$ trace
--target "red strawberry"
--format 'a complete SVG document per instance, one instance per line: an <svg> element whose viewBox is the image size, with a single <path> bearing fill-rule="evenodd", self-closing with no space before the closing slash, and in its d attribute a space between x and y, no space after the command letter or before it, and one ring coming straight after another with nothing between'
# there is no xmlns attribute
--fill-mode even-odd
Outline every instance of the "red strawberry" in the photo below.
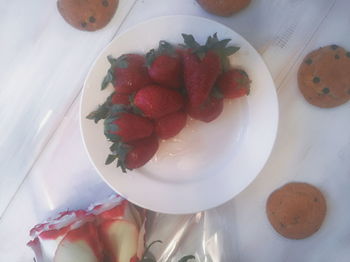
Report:
<svg viewBox="0 0 350 262"><path fill-rule="evenodd" d="M167 139L172 137L176 135L184 128L186 124L187 114L183 111L177 111L179 112L172 113L161 118L156 121L155 126L155 132L159 138L163 139Z"/></svg>
<svg viewBox="0 0 350 262"><path fill-rule="evenodd" d="M224 98L237 98L246 95L248 95L250 90L250 81L248 76L245 71L238 69L231 69L220 76L217 81L217 84L219 91L223 94Z"/></svg>
<svg viewBox="0 0 350 262"><path fill-rule="evenodd" d="M188 105L188 113L192 118L200 120L206 122L210 122L217 118L221 113L223 110L223 99L210 96L203 104L198 107L192 107L190 103Z"/></svg>
<svg viewBox="0 0 350 262"><path fill-rule="evenodd" d="M185 102L184 98L178 91L171 89L166 88L156 85L150 85L141 89L135 94L133 102L134 106L141 110L144 115L151 118L156 119L179 110L183 107Z"/></svg>
<svg viewBox="0 0 350 262"><path fill-rule="evenodd" d="M115 90L119 93L130 94L140 89L144 86L152 83L152 81L148 74L147 68L145 64L145 57L137 54L125 54L116 59L108 55L108 59L111 64L111 68L109 70L102 83L102 89L106 88L109 83L113 83Z"/></svg>
<svg viewBox="0 0 350 262"><path fill-rule="evenodd" d="M129 95L125 94L117 93L116 92L112 95L111 102L112 104L125 105L130 105Z"/></svg>
<svg viewBox="0 0 350 262"><path fill-rule="evenodd" d="M129 169L139 168L140 167L147 163L154 155L157 151L159 146L158 139L155 135L150 137L128 143L131 148L129 152L127 154L125 158L125 167Z"/></svg>
<svg viewBox="0 0 350 262"><path fill-rule="evenodd" d="M150 136L153 133L154 125L152 121L146 118L129 112L121 111L116 114L115 116L107 118L105 121L105 133L106 137L112 141L130 142L139 139Z"/></svg>
<svg viewBox="0 0 350 262"><path fill-rule="evenodd" d="M154 155L157 151L159 146L158 138L154 135L152 136L131 142L127 144L119 142L114 143L111 148L112 154L108 156L107 161L106 159L106 164L110 164L112 162L117 158L118 158L117 166L120 166L124 173L127 169L131 170L137 168L138 168L146 164Z"/></svg>
<svg viewBox="0 0 350 262"><path fill-rule="evenodd" d="M215 82L217 77L221 71L220 59L214 52L208 51L203 60L201 60L189 50L184 54L184 71L185 85L191 105L196 106L200 105L207 99L210 92Z"/></svg>
<svg viewBox="0 0 350 262"><path fill-rule="evenodd" d="M161 85L172 88L181 88L183 80L182 77L182 61L180 55L176 51L172 45L165 41L159 41L159 48L156 50L152 49L151 51L147 53L146 58L147 63L148 67L148 72L153 81Z"/></svg>
<svg viewBox="0 0 350 262"><path fill-rule="evenodd" d="M187 91L191 107L197 107L206 101L217 79L223 68L227 66L228 62L227 57L237 51L238 47L225 47L231 39L218 40L216 34L208 37L206 44L202 46L197 43L192 35L182 34L185 43L189 49L183 53L184 75L185 86Z"/></svg>

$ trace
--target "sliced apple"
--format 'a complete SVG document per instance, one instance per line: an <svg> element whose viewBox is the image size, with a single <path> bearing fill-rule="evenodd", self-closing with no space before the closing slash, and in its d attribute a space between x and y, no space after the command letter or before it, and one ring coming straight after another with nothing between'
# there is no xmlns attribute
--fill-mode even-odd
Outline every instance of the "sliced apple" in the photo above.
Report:
<svg viewBox="0 0 350 262"><path fill-rule="evenodd" d="M105 245L108 249L109 258L111 262L128 262L137 255L138 246L139 238L139 234L137 226L129 221L120 219L114 221L110 220L105 222L101 225L101 233L103 241Z"/></svg>
<svg viewBox="0 0 350 262"><path fill-rule="evenodd" d="M131 212L139 229L141 228L143 223L145 219L145 215L143 213L143 209L140 208L135 206L134 205L129 203L130 209Z"/></svg>
<svg viewBox="0 0 350 262"><path fill-rule="evenodd" d="M124 199L121 203L114 207L104 211L102 213L98 214L98 219L100 223L104 223L106 221L119 219L120 220L125 220L137 225L137 222L132 212L131 208L132 204L125 200Z"/></svg>
<svg viewBox="0 0 350 262"><path fill-rule="evenodd" d="M94 224L89 222L78 228L73 230L69 231L59 244L56 250L54 258L54 262L75 262L79 261L88 262L102 262L102 247L99 238L97 230L94 225Z"/></svg>

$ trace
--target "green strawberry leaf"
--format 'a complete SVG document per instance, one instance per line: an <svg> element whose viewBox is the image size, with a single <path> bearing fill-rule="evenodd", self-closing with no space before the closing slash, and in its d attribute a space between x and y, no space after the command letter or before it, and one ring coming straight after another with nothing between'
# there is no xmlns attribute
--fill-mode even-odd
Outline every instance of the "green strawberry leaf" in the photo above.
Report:
<svg viewBox="0 0 350 262"><path fill-rule="evenodd" d="M189 256L186 256L180 259L178 262L187 262L189 260L196 259L195 256L191 255L187 255Z"/></svg>
<svg viewBox="0 0 350 262"><path fill-rule="evenodd" d="M128 66L127 55L122 55L116 59L110 55L106 57L111 65L111 69L115 69L116 67L121 68L127 68Z"/></svg>
<svg viewBox="0 0 350 262"><path fill-rule="evenodd" d="M227 45L231 40L232 39L225 39L221 40L214 44L213 47L215 49L221 49L226 47Z"/></svg>
<svg viewBox="0 0 350 262"><path fill-rule="evenodd" d="M107 89L107 87L109 83L113 83L114 78L113 73L111 69L110 68L107 72L107 73L102 82L101 86L101 90L104 90L106 87Z"/></svg>
<svg viewBox="0 0 350 262"><path fill-rule="evenodd" d="M104 122L104 134L106 138L110 141L114 142L118 142L120 141L120 137L117 135L112 133L112 132L116 132L118 130L116 125L113 122L118 118L114 117L108 117L110 118L106 118Z"/></svg>
<svg viewBox="0 0 350 262"><path fill-rule="evenodd" d="M126 169L129 169L125 166L125 162L126 156L131 149L131 147L127 144L120 142L119 142L116 149L116 154L117 152L118 158L117 167L120 167L122 169L123 173L126 173Z"/></svg>
<svg viewBox="0 0 350 262"><path fill-rule="evenodd" d="M214 37L210 36L207 38L207 42L206 40L205 46L210 47L214 46L217 41Z"/></svg>
<svg viewBox="0 0 350 262"><path fill-rule="evenodd" d="M187 34L182 34L182 36L184 40L185 45L187 45L187 47L194 49L198 49L196 48L200 47L200 45L197 41L196 43L195 37L194 39L193 35Z"/></svg>
<svg viewBox="0 0 350 262"><path fill-rule="evenodd" d="M118 158L117 167L120 167L121 168L123 173L127 173L126 169L127 169L124 163L124 162L119 159Z"/></svg>
<svg viewBox="0 0 350 262"><path fill-rule="evenodd" d="M110 110L110 114L113 116L117 115L119 113L123 112L127 112L127 106L120 104L115 104L111 106Z"/></svg>
<svg viewBox="0 0 350 262"><path fill-rule="evenodd" d="M115 161L118 156L116 155L109 154L105 162L105 165L108 165Z"/></svg>
<svg viewBox="0 0 350 262"><path fill-rule="evenodd" d="M162 40L159 42L159 46L157 52L158 50L158 55L165 54L172 56L174 56L176 54L175 49L172 44L169 43L169 42Z"/></svg>
<svg viewBox="0 0 350 262"><path fill-rule="evenodd" d="M120 137L118 135L105 132L105 134L104 132L105 136L109 141L116 142L120 141Z"/></svg>
<svg viewBox="0 0 350 262"><path fill-rule="evenodd" d="M241 47L233 46L228 46L230 47L225 47L225 50L224 48L223 52L225 56L229 56L237 52L240 48Z"/></svg>
<svg viewBox="0 0 350 262"><path fill-rule="evenodd" d="M117 153L117 149L119 142L115 142L109 147L111 148L109 148L112 153L115 154Z"/></svg>
<svg viewBox="0 0 350 262"><path fill-rule="evenodd" d="M106 102L103 104L98 106L98 108L90 113L86 116L87 119L94 120L95 123L97 123L102 119L106 119L108 115L109 111L109 107L107 103Z"/></svg>
<svg viewBox="0 0 350 262"><path fill-rule="evenodd" d="M173 46L173 45L166 41L163 40L159 41L159 43L158 50L152 49L146 54L146 66L150 68L156 58L161 55L175 56L176 54L175 49Z"/></svg>
<svg viewBox="0 0 350 262"><path fill-rule="evenodd" d="M153 49L152 49L146 54L145 59L146 57L146 66L149 68L152 64L154 60L155 60L157 55L156 56L156 51Z"/></svg>

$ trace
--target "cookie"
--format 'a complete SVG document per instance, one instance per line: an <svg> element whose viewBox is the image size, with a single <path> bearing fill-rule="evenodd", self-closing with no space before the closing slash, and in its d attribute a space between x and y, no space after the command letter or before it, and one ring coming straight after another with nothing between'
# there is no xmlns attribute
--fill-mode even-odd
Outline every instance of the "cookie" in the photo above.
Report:
<svg viewBox="0 0 350 262"><path fill-rule="evenodd" d="M197 1L203 9L210 13L221 16L229 16L237 12L246 7L250 4L251 0L197 0Z"/></svg>
<svg viewBox="0 0 350 262"><path fill-rule="evenodd" d="M342 47L335 45L330 45L318 49L308 54L304 59L298 71L298 83L300 91L308 102L313 105L323 108L329 108L341 105L347 102L350 98L350 52L348 52Z"/></svg>
<svg viewBox="0 0 350 262"><path fill-rule="evenodd" d="M58 0L57 3L58 10L65 20L67 22L74 27L80 30L89 31L95 31L102 28L107 25L114 15L118 5L118 0Z"/></svg>
<svg viewBox="0 0 350 262"><path fill-rule="evenodd" d="M315 187L309 184L303 183L297 183L296 182L287 184L273 192L269 197L267 201L266 208L267 215L270 222L273 227L278 233L287 238L294 239L302 239L310 236L319 230L325 217L326 211L326 202L321 192Z"/></svg>

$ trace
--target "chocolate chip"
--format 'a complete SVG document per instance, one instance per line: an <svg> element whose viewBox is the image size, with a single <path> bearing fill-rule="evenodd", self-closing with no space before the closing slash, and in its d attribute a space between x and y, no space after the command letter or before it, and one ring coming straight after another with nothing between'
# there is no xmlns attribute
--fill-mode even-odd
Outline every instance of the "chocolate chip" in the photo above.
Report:
<svg viewBox="0 0 350 262"><path fill-rule="evenodd" d="M318 202L318 199L316 198L314 198L314 202Z"/></svg>
<svg viewBox="0 0 350 262"><path fill-rule="evenodd" d="M108 1L107 0L103 0L102 3L103 6L108 7L109 5Z"/></svg>
<svg viewBox="0 0 350 262"><path fill-rule="evenodd" d="M97 20L92 16L90 17L89 18L89 22L93 23Z"/></svg>
<svg viewBox="0 0 350 262"><path fill-rule="evenodd" d="M329 88L325 88L321 91L325 94L328 94L330 92Z"/></svg>
<svg viewBox="0 0 350 262"><path fill-rule="evenodd" d="M337 53L335 56L335 59L339 59L340 57Z"/></svg>
<svg viewBox="0 0 350 262"><path fill-rule="evenodd" d="M88 26L87 25L87 23L85 22L81 22L81 26L84 27Z"/></svg>
<svg viewBox="0 0 350 262"><path fill-rule="evenodd" d="M312 60L313 59L309 58L304 62L309 65L312 64Z"/></svg>
<svg viewBox="0 0 350 262"><path fill-rule="evenodd" d="M331 49L335 50L339 47L337 45L331 45Z"/></svg>
<svg viewBox="0 0 350 262"><path fill-rule="evenodd" d="M280 223L280 226L283 228L285 228L285 225L282 223Z"/></svg>
<svg viewBox="0 0 350 262"><path fill-rule="evenodd" d="M350 95L350 89L348 89L347 93Z"/></svg>
<svg viewBox="0 0 350 262"><path fill-rule="evenodd" d="M314 77L313 80L314 83L319 83L320 82L320 78L318 77Z"/></svg>
<svg viewBox="0 0 350 262"><path fill-rule="evenodd" d="M350 58L350 52L348 52L347 51L346 56Z"/></svg>

